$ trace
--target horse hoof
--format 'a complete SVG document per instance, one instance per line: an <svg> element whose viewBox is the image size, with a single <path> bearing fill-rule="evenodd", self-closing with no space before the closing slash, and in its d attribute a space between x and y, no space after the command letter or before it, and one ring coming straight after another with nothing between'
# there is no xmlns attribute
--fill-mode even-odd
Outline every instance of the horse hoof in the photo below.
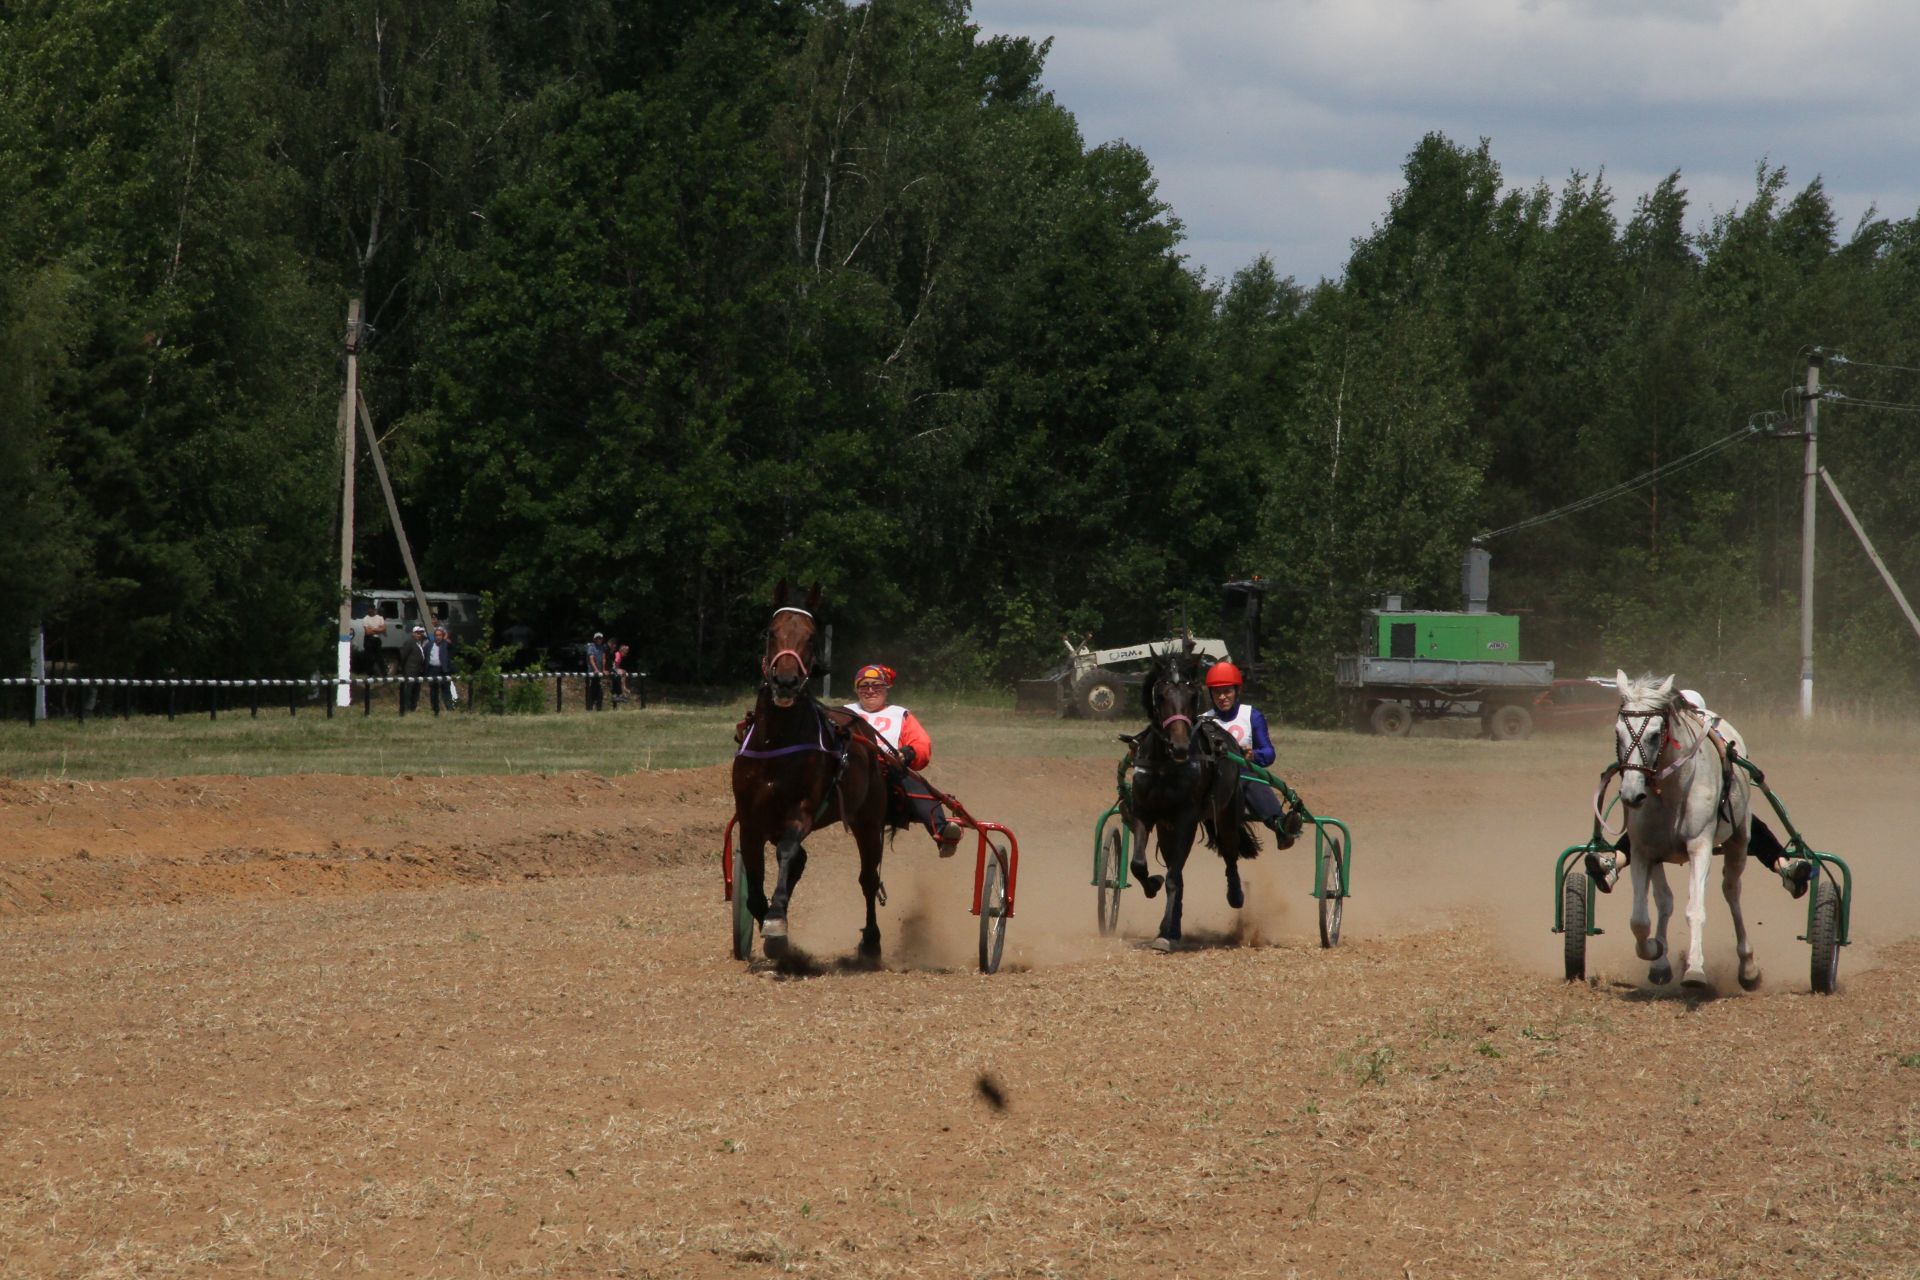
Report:
<svg viewBox="0 0 1920 1280"><path fill-rule="evenodd" d="M1172 949L1172 943L1164 937L1155 937L1146 943L1147 949L1163 954L1170 953Z"/></svg>
<svg viewBox="0 0 1920 1280"><path fill-rule="evenodd" d="M1649 971L1649 981L1656 985L1665 985L1671 982L1672 978L1671 966L1663 961L1652 966Z"/></svg>
<svg viewBox="0 0 1920 1280"><path fill-rule="evenodd" d="M1665 956L1666 950L1665 944L1657 939L1650 938L1636 942L1636 954L1640 959L1648 961L1659 961Z"/></svg>
<svg viewBox="0 0 1920 1280"><path fill-rule="evenodd" d="M1228 886L1227 893L1227 901L1230 908L1237 910L1244 906L1245 894L1242 886L1236 883Z"/></svg>
<svg viewBox="0 0 1920 1280"><path fill-rule="evenodd" d="M1691 989L1701 989L1710 988L1712 984L1704 968L1696 967L1689 967L1685 972L1682 979L1682 986Z"/></svg>
<svg viewBox="0 0 1920 1280"><path fill-rule="evenodd" d="M1145 896L1150 899L1154 898L1160 890L1164 882L1164 877L1160 875L1146 875L1138 878L1138 882Z"/></svg>
<svg viewBox="0 0 1920 1280"><path fill-rule="evenodd" d="M1758 989L1762 985L1763 977L1762 973L1756 969L1750 974L1743 972L1739 975L1739 983L1743 990L1751 992Z"/></svg>
<svg viewBox="0 0 1920 1280"><path fill-rule="evenodd" d="M864 929L858 947L858 953L863 959L872 960L878 959L881 953L880 937L877 930L870 934Z"/></svg>

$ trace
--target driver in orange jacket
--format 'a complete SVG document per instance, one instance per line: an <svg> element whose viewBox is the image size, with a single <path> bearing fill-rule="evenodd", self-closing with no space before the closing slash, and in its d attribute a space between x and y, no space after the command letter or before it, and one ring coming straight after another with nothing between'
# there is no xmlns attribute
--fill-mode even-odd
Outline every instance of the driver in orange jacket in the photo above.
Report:
<svg viewBox="0 0 1920 1280"><path fill-rule="evenodd" d="M962 829L959 824L948 818L927 783L916 773L930 763L932 751L930 737L912 712L889 701L896 674L891 668L870 663L857 671L853 680L858 702L846 704L847 709L860 716L884 742L898 753L899 764L883 756L883 765L890 788L906 801L915 821L925 826L934 840L940 857L950 857L956 852Z"/></svg>

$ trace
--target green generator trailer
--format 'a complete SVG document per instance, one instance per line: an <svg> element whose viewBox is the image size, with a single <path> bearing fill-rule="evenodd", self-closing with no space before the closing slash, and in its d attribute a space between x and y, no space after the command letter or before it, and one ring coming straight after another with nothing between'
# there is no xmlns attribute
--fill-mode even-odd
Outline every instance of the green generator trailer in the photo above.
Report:
<svg viewBox="0 0 1920 1280"><path fill-rule="evenodd" d="M1532 732L1532 702L1554 682L1554 664L1520 660L1519 618L1486 611L1489 556L1481 548L1471 548L1463 564L1463 611L1405 610L1399 596L1387 596L1378 607L1364 611L1359 653L1336 657L1336 678L1347 719L1356 729L1399 737L1409 732L1415 719L1478 716L1487 735L1500 740L1523 739Z"/></svg>

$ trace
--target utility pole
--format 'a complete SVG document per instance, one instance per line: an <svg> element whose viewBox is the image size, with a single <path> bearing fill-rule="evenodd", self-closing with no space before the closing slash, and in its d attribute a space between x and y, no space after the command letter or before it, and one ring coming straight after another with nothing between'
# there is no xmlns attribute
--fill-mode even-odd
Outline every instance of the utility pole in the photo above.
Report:
<svg viewBox="0 0 1920 1280"><path fill-rule="evenodd" d="M349 683L352 645L352 566L354 527L354 472L355 468L354 421L359 398L357 383L357 355L360 336L361 299L353 298L349 305L346 341L347 364L346 386L339 413L339 438L342 446L343 468L342 492L336 702L339 707L352 708L352 689Z"/></svg>
<svg viewBox="0 0 1920 1280"><path fill-rule="evenodd" d="M1802 538L1800 708L1801 718L1807 719L1813 716L1813 609L1817 482L1819 470L1817 460L1817 431L1820 373L1824 360L1824 353L1817 348L1808 357L1804 394L1803 531Z"/></svg>

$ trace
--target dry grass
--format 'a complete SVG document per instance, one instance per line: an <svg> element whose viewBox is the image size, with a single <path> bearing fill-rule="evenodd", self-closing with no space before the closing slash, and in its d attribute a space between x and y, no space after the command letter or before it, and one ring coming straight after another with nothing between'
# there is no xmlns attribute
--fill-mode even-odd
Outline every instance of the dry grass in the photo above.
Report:
<svg viewBox="0 0 1920 1280"><path fill-rule="evenodd" d="M804 978L728 961L712 856L724 792L721 771L623 778L16 784L0 793L0 838L53 855L60 831L88 841L103 884L170 839L175 876L115 905L0 921L0 1275L42 1277L366 1274L384 1276L1568 1276L1920 1276L1920 944L1920 891L1903 873L1901 833L1920 820L1909 757L1783 751L1770 763L1808 827L1853 859L1865 896L1837 998L1806 995L1805 950L1777 889L1752 890L1768 984L1761 994L1689 999L1646 989L1625 945L1622 903L1605 901L1590 986L1557 981L1545 878L1554 850L1580 832L1593 744L1371 743L1290 735L1285 765L1316 807L1348 818L1359 840L1347 943L1331 954L1312 946L1301 859L1268 851L1249 873L1262 945L1239 946L1212 867L1197 867L1191 949L1164 958L1093 934L1086 845L1112 775L1092 726L1044 725L1041 735L1089 731L1081 758L1050 764L964 751L965 723L943 735L939 779L1021 832L1024 871L1006 972L971 972L966 867L939 862L908 834L888 854L887 970L845 969L859 916L845 840L821 836L794 917L795 940L819 961ZM348 803L411 879L338 885L308 867ZM194 840L236 847L251 823L251 853L191 859ZM1150 931L1155 911L1132 897L1121 918L1129 935ZM1717 972L1731 949L1716 913L1709 940ZM1004 1111L982 1101L983 1075L1004 1093ZM247 878L246 896L222 898L222 878Z"/></svg>

